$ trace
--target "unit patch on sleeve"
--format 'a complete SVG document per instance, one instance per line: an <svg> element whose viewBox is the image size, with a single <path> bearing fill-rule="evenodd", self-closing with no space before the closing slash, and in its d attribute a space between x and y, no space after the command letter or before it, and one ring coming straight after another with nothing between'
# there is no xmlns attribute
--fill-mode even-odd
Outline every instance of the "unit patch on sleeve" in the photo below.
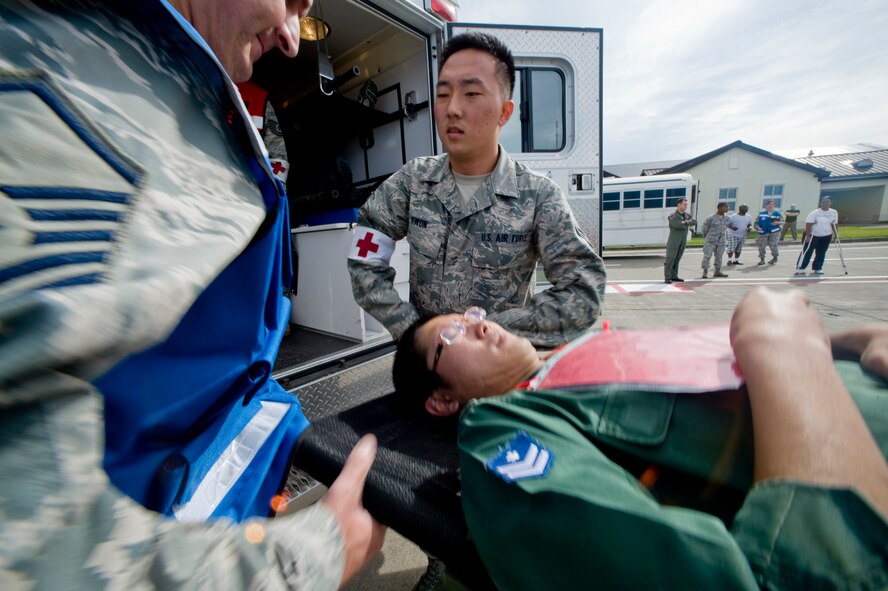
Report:
<svg viewBox="0 0 888 591"><path fill-rule="evenodd" d="M549 471L554 460L554 455L546 448L523 431L518 433L486 463L486 468L500 478L509 483L527 479L544 477Z"/></svg>

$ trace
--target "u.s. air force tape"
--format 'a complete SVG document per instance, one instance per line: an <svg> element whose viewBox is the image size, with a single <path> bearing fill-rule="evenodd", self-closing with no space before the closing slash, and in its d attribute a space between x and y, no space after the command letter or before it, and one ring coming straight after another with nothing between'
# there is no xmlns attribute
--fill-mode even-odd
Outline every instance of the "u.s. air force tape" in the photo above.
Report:
<svg viewBox="0 0 888 591"><path fill-rule="evenodd" d="M527 479L544 477L549 471L554 460L553 453L523 431L517 433L503 448L484 465L491 472L508 483Z"/></svg>
<svg viewBox="0 0 888 591"><path fill-rule="evenodd" d="M361 226L354 227L354 236L351 249L348 258L354 260L372 264L389 266L395 246L395 241L386 235L376 230Z"/></svg>

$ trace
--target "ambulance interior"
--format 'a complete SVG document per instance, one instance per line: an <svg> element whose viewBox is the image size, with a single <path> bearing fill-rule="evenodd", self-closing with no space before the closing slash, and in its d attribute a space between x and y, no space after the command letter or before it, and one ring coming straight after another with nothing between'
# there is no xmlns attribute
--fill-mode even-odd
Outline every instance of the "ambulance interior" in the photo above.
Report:
<svg viewBox="0 0 888 591"><path fill-rule="evenodd" d="M309 14L327 24L309 28L310 32L327 30L326 36L318 40L301 40L298 57L288 60L277 51L269 52L256 65L253 80L269 92L269 97L276 110L286 143L290 165L287 187L293 227L354 220L353 209L359 207L377 185L413 157L433 153L435 145L429 93L430 42L428 38L365 4L345 0L325 1L317 0Z"/></svg>
<svg viewBox="0 0 888 591"><path fill-rule="evenodd" d="M286 383L286 376L298 376L316 368L390 345L391 337L381 324L358 307L352 294L346 262L359 209L375 188L411 158L436 153L436 143L430 99L432 53L440 42L444 23L407 0L382 0L372 3L355 0L315 0L309 16L322 21L302 35L298 55L290 60L275 50L264 55L255 65L252 81L267 91L286 143L289 168L287 187L292 233L294 277L291 295L291 333L282 341L275 369L276 377ZM396 289L407 300L409 264L406 243L398 243L396 273Z"/></svg>

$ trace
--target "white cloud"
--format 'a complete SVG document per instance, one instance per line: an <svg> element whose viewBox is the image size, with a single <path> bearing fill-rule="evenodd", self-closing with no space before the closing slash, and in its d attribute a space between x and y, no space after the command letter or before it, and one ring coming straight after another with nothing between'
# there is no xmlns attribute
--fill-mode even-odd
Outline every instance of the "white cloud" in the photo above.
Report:
<svg viewBox="0 0 888 591"><path fill-rule="evenodd" d="M888 144L888 110L884 106L888 90L888 44L883 37L888 27L888 5L881 0L859 0L853 4L837 0L719 0L632 0L592 3L585 0L550 0L544 4L530 0L497 3L480 0L462 0L460 18L466 22L594 27L603 29L604 158L607 163L676 159L695 156L738 139L768 150L866 142Z"/></svg>

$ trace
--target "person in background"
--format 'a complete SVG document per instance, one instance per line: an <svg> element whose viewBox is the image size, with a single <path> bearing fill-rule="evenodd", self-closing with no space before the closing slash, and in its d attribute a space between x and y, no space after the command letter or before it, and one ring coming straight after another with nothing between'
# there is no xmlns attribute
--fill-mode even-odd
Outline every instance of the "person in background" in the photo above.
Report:
<svg viewBox="0 0 888 591"><path fill-rule="evenodd" d="M285 142L275 109L268 97L268 92L252 81L249 80L236 85L252 121L256 128L265 146L273 174L281 183L286 189L288 175L290 167ZM292 330L288 322L283 336L288 336Z"/></svg>
<svg viewBox="0 0 888 591"><path fill-rule="evenodd" d="M775 201L769 200L764 209L760 211L754 222L754 227L758 232L758 236L756 241L759 253L759 266L765 265L765 257L766 247L770 248L772 257L767 264L775 264L778 260L778 235L782 218L781 213L775 207Z"/></svg>
<svg viewBox="0 0 888 591"><path fill-rule="evenodd" d="M745 204L740 205L738 213L731 215L728 220L727 241L727 245L728 265L740 265L744 264L740 260L740 255L745 244L748 231L752 228L753 220L748 213L748 206Z"/></svg>
<svg viewBox="0 0 888 591"><path fill-rule="evenodd" d="M800 211L795 203L792 203L789 209L784 210L785 220L780 235L780 241L783 241L788 231L791 232L792 240L797 241L797 220L800 214Z"/></svg>
<svg viewBox="0 0 888 591"><path fill-rule="evenodd" d="M268 92L253 81L249 80L236 85L251 119L262 139L267 151L273 174L285 188L290 167L285 142L275 109L268 97Z"/></svg>
<svg viewBox="0 0 888 591"><path fill-rule="evenodd" d="M290 278L288 206L232 81L249 80L255 60L273 48L292 58L298 50L299 19L308 13L312 0L145 0L130 2L8 0L0 8L0 138L0 242L0 506L0 539L0 577L3 588L266 588L337 589L379 552L385 530L361 505L361 492L377 446L371 438L359 444L326 499L302 512L269 521L296 440L308 424L296 399L273 380L270 372L289 310L282 293Z"/></svg>
<svg viewBox="0 0 888 591"><path fill-rule="evenodd" d="M811 212L807 217L802 250L795 275L804 275L813 253L814 257L812 265L814 275L824 275L823 267L827 251L832 240L833 234L837 232L838 215L836 210L831 207L831 199L827 195L821 199L819 208Z"/></svg>
<svg viewBox="0 0 888 591"><path fill-rule="evenodd" d="M600 313L605 289L605 269L602 261L580 229L557 183L513 160L498 143L500 132L513 114L514 63L510 50L498 39L488 34L470 33L451 37L441 54L434 106L435 124L446 154L412 160L378 187L361 209L348 262L354 296L359 305L385 326L396 339L422 314L449 312L479 305L489 310L491 318L543 347L553 347L572 339L594 323ZM394 270L389 263L396 241L406 237L410 247L410 302L402 301L394 287ZM537 262L552 286L535 294Z"/></svg>
<svg viewBox="0 0 888 591"><path fill-rule="evenodd" d="M726 231L728 227L727 206L727 202L718 202L716 211L704 220L702 231L704 238L703 257L701 265L703 270L702 278L708 278L709 258L714 256L714 278L723 278L728 276L721 272L722 262L726 241Z"/></svg>
<svg viewBox="0 0 888 591"><path fill-rule="evenodd" d="M669 284L674 281L683 282L684 280L679 275L679 266L686 246L689 229L695 226L696 222L690 214L686 213L688 202L686 198L681 198L676 205L676 211L670 214L667 219L669 229L664 266L665 283Z"/></svg>

